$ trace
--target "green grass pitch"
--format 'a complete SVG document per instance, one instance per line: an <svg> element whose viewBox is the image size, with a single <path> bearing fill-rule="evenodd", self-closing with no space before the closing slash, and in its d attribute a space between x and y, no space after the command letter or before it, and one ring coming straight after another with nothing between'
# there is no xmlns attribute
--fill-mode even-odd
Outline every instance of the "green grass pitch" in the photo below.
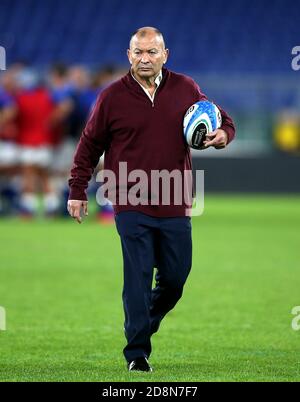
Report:
<svg viewBox="0 0 300 402"><path fill-rule="evenodd" d="M300 381L300 332L292 329L292 307L300 305L300 196L223 196L211 195L206 197L204 216L193 218L193 267L182 298L177 306L165 319L158 334L153 337L153 353L150 360L154 368L154 373L127 373L122 353L125 342L123 331L123 312L121 298L123 273L119 239L114 226L104 227L94 222L91 215L81 226L70 220L23 222L17 219L0 220L0 305L5 307L7 316L7 331L0 331L0 381Z"/></svg>

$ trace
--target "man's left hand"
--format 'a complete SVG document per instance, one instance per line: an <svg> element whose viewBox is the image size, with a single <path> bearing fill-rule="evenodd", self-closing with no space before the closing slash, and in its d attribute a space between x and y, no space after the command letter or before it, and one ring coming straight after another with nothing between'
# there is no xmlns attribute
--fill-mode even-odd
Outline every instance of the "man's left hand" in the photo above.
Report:
<svg viewBox="0 0 300 402"><path fill-rule="evenodd" d="M228 137L227 133L223 130L222 129L218 129L206 135L206 138L203 144L205 149L211 146L213 146L217 149L221 149L226 147L228 141Z"/></svg>

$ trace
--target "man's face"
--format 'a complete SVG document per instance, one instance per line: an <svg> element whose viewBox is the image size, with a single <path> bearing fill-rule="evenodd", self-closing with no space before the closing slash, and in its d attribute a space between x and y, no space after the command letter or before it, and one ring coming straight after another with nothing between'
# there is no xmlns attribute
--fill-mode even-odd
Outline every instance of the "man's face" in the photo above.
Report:
<svg viewBox="0 0 300 402"><path fill-rule="evenodd" d="M128 58L131 65L134 75L142 79L148 79L157 76L161 69L163 65L167 60L168 54L168 50L164 48L164 44L162 38L158 35L154 33L150 33L143 37L135 35L132 39L130 48L127 52Z"/></svg>

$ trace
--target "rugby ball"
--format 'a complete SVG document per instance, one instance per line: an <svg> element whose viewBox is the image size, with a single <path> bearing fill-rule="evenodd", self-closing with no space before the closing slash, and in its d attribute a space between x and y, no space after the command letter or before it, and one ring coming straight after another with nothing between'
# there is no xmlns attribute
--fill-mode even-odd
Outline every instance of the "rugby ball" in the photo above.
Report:
<svg viewBox="0 0 300 402"><path fill-rule="evenodd" d="M184 117L183 127L184 137L187 144L192 148L197 149L201 149L206 135L207 134L221 127L222 121L221 113L220 112L216 105L211 102L207 101L199 101L191 106L187 111Z"/></svg>

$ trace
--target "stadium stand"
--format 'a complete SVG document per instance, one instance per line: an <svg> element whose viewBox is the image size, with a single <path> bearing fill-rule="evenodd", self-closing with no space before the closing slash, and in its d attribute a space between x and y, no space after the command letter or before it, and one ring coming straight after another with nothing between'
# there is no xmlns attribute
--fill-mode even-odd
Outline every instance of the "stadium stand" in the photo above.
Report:
<svg viewBox="0 0 300 402"><path fill-rule="evenodd" d="M150 25L156 26L164 32L169 46L174 52L170 59L170 68L183 71L211 73L290 73L290 60L284 55L289 54L299 39L298 3L291 0L275 0L271 3L266 0L256 0L246 4L238 0L227 1L219 0L208 2L189 0L183 4L182 0L154 0L150 2L114 0L87 0L83 2L70 0L46 0L42 2L33 0L2 0L0 7L0 41L7 50L10 63L25 59L37 65L49 64L56 60L61 60L69 63L100 64L112 63L121 64L126 63L125 51L129 34L139 26Z"/></svg>

